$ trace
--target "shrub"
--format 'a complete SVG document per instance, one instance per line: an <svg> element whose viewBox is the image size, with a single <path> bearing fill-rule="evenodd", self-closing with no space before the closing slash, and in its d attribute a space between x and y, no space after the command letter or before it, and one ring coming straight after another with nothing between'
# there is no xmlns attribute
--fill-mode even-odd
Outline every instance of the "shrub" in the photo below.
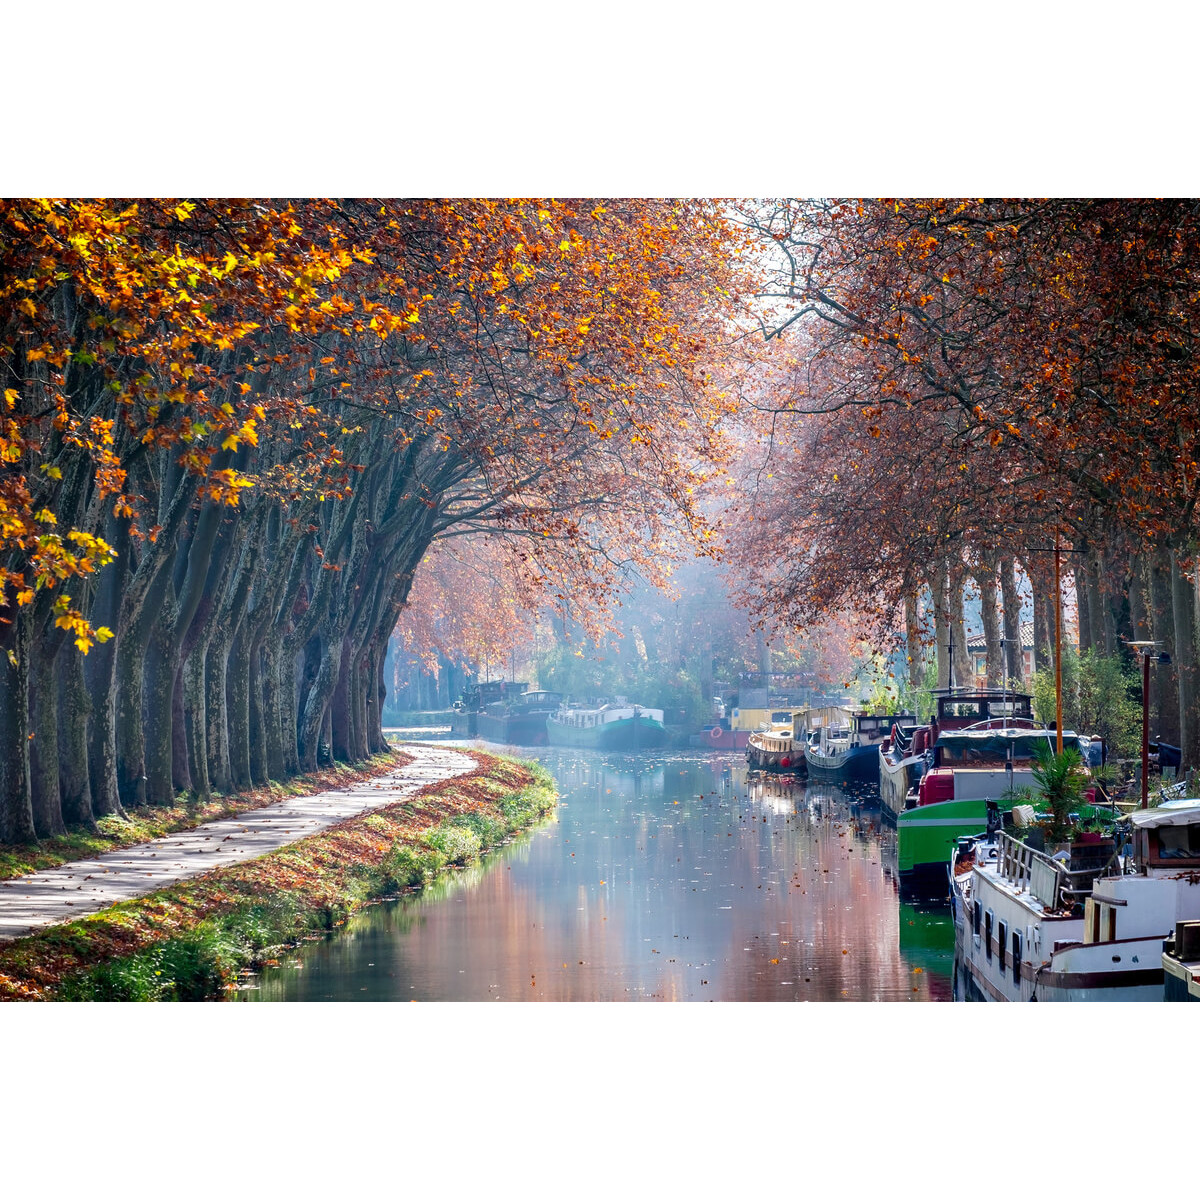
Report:
<svg viewBox="0 0 1200 1200"><path fill-rule="evenodd" d="M1071 646L1064 645L1061 656L1063 729L1102 737L1106 744L1108 757L1120 759L1135 756L1140 745L1141 727L1140 678L1136 668L1117 655L1109 657L1101 655L1091 647L1079 656ZM1051 659L1033 674L1031 684L1034 712L1043 724L1050 725L1056 718L1055 668Z"/></svg>
<svg viewBox="0 0 1200 1200"><path fill-rule="evenodd" d="M482 848L480 838L473 830L447 822L443 824L427 836L426 844L444 856L446 862L459 865L465 864L478 856Z"/></svg>
<svg viewBox="0 0 1200 1200"><path fill-rule="evenodd" d="M482 850L487 850L502 840L508 832L504 824L497 820L482 814L470 813L472 814L459 814L451 819L450 824L473 833L478 839Z"/></svg>
<svg viewBox="0 0 1200 1200"><path fill-rule="evenodd" d="M428 882L444 862L444 858L435 851L429 850L422 852L406 846L395 846L386 854L381 866L387 880L387 884L394 888L420 887Z"/></svg>

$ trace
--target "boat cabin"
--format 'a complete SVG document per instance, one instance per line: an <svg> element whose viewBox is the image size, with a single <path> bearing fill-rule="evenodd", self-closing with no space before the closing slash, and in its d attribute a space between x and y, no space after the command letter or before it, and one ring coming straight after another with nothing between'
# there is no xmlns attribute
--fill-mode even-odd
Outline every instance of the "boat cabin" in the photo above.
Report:
<svg viewBox="0 0 1200 1200"><path fill-rule="evenodd" d="M515 699L515 705L523 709L552 710L556 709L562 704L564 697L562 693L550 691L539 690L526 692Z"/></svg>
<svg viewBox="0 0 1200 1200"><path fill-rule="evenodd" d="M1031 726L1035 723L1032 708L1032 698L1030 694L994 689L942 689L933 693L937 706L935 720L937 730L958 729L979 725L1002 727L1005 723Z"/></svg>
<svg viewBox="0 0 1200 1200"><path fill-rule="evenodd" d="M847 706L829 706L812 710L808 715L803 732L798 728L795 734L815 751L830 757L851 748L878 745L890 737L893 725L898 722L908 723L916 720L912 714L899 714L871 713Z"/></svg>
<svg viewBox="0 0 1200 1200"><path fill-rule="evenodd" d="M511 681L497 680L481 682L466 686L463 690L459 703L466 711L479 711L491 704L524 695L529 685L523 681Z"/></svg>
<svg viewBox="0 0 1200 1200"><path fill-rule="evenodd" d="M1147 872L1155 868L1171 870L1200 870L1200 799L1182 799L1166 802L1155 808L1135 811L1131 815L1134 840L1134 858L1140 869Z"/></svg>

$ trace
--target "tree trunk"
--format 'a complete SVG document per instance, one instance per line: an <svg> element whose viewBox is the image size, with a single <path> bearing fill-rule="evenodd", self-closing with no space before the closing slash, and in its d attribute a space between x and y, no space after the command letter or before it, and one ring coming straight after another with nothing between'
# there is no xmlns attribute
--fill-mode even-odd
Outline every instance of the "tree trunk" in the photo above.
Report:
<svg viewBox="0 0 1200 1200"><path fill-rule="evenodd" d="M229 653L226 677L226 692L230 770L233 789L241 791L254 786L250 763L249 660L249 649L243 623L235 634Z"/></svg>
<svg viewBox="0 0 1200 1200"><path fill-rule="evenodd" d="M1182 765L1188 767L1200 766L1200 722L1197 711L1198 684L1200 675L1197 659L1194 590L1192 579L1180 569L1178 556L1172 551L1172 601L1176 654L1175 662L1177 677Z"/></svg>
<svg viewBox="0 0 1200 1200"><path fill-rule="evenodd" d="M145 743L145 802L157 806L168 806L174 802L175 794L173 768L173 723L171 719L176 674L174 648L169 627L175 617L172 610L167 622L156 621L152 628L143 666L142 712Z"/></svg>
<svg viewBox="0 0 1200 1200"><path fill-rule="evenodd" d="M283 780L288 776L284 745L284 714L283 699L280 693L282 685L279 659L281 655L278 639L269 630L261 649L262 700L267 774L270 779Z"/></svg>
<svg viewBox="0 0 1200 1200"><path fill-rule="evenodd" d="M372 690L369 694L367 716L368 753L377 754L387 750L387 742L382 731L382 716L387 694L385 682L386 670L387 637L377 641L365 676ZM370 702L373 697L374 703Z"/></svg>
<svg viewBox="0 0 1200 1200"><path fill-rule="evenodd" d="M333 757L340 761L350 762L354 760L353 743L352 690L351 686L352 656L349 638L345 637L339 639L340 649L337 672L337 678L330 701Z"/></svg>
<svg viewBox="0 0 1200 1200"><path fill-rule="evenodd" d="M1162 549L1154 551L1150 569L1151 607L1154 640L1161 643L1158 649L1169 654L1172 660L1170 664L1151 664L1151 723L1150 736L1152 740L1161 739L1173 744L1179 744L1179 690L1175 667L1176 653L1171 584L1172 566L1170 552Z"/></svg>
<svg viewBox="0 0 1200 1200"><path fill-rule="evenodd" d="M65 834L59 785L59 757L55 675L57 659L65 637L65 631L51 628L35 641L29 676L29 707L32 738L30 742L30 784L35 830L39 839Z"/></svg>
<svg viewBox="0 0 1200 1200"><path fill-rule="evenodd" d="M106 526L106 538L118 553L117 559L100 573L90 619L95 627L105 626L115 631L116 636L104 643L97 643L85 658L83 669L89 698L93 707L90 739L88 746L88 768L92 810L95 816L113 815L124 816L119 793L116 725L118 704L117 688L117 657L122 639L120 628L121 597L130 569L129 519L110 517Z"/></svg>
<svg viewBox="0 0 1200 1200"><path fill-rule="evenodd" d="M337 682L338 670L341 654L341 639L322 639L318 661L319 665L306 699L301 723L300 754L302 770L314 771L319 763L318 747L324 737L327 743L332 746L332 725L326 720L330 715L330 700Z"/></svg>
<svg viewBox="0 0 1200 1200"><path fill-rule="evenodd" d="M172 691L172 782L175 793L192 793L193 785L189 764L183 665L177 658Z"/></svg>
<svg viewBox="0 0 1200 1200"><path fill-rule="evenodd" d="M270 779L267 746L267 715L264 700L262 657L258 645L252 645L249 654L249 740L251 777L255 786L265 785Z"/></svg>
<svg viewBox="0 0 1200 1200"><path fill-rule="evenodd" d="M229 653L229 631L222 625L214 631L206 651L204 673L206 746L210 787L223 794L233 790L227 732L228 724L226 689L226 678Z"/></svg>
<svg viewBox="0 0 1200 1200"><path fill-rule="evenodd" d="M1026 564L1026 574L1030 581L1033 598L1035 630L1035 670L1053 669L1055 654L1055 610L1053 566L1047 567L1032 562Z"/></svg>
<svg viewBox="0 0 1200 1200"><path fill-rule="evenodd" d="M57 687L58 699L59 781L63 818L66 824L95 828L89 773L88 723L93 707L88 694L84 669L85 656L71 649L59 654Z"/></svg>
<svg viewBox="0 0 1200 1200"><path fill-rule="evenodd" d="M1152 635L1152 625L1149 612L1147 574L1147 558L1144 553L1134 554L1131 564L1131 578L1129 594L1130 608L1130 623L1132 631L1132 640L1149 640Z"/></svg>
<svg viewBox="0 0 1200 1200"><path fill-rule="evenodd" d="M1111 581L1106 578L1106 555L1100 550L1096 550L1089 576L1089 605L1093 626L1093 641L1107 658L1117 653L1117 616L1115 607L1120 601Z"/></svg>
<svg viewBox="0 0 1200 1200"><path fill-rule="evenodd" d="M1033 671L1045 669L1052 656L1051 651L1046 610L1047 606L1045 594L1040 588L1040 580L1027 570L1026 575L1030 581L1033 613Z"/></svg>
<svg viewBox="0 0 1200 1200"><path fill-rule="evenodd" d="M1004 665L1001 641L1001 627L997 601L996 563L994 559L988 558L976 578L980 586L981 600L981 612L985 641L987 686L992 687L1002 687L1004 680Z"/></svg>
<svg viewBox="0 0 1200 1200"><path fill-rule="evenodd" d="M146 804L145 747L141 697L145 648L135 628L131 626L127 637L123 637L117 662L115 728L117 752L117 781L121 803L128 808Z"/></svg>
<svg viewBox="0 0 1200 1200"><path fill-rule="evenodd" d="M1021 624L1021 600L1016 580L1014 559L1006 556L1000 563L1000 571L1005 647L1005 671L1013 688L1020 690L1024 685L1023 652L1023 640Z"/></svg>
<svg viewBox="0 0 1200 1200"><path fill-rule="evenodd" d="M951 686L949 649L950 643L950 625L946 579L944 563L938 562L930 582L930 587L935 620L935 637L937 668L937 686L939 690L945 690Z"/></svg>
<svg viewBox="0 0 1200 1200"><path fill-rule="evenodd" d="M124 816L118 780L118 762L116 729L118 708L116 647L114 638L107 646L93 648L88 657L95 657L101 651L113 645L113 652L104 655L106 661L97 664L94 675L88 669L88 664L84 664L89 696L93 705L91 734L88 745L88 764L93 813L98 817L106 815Z"/></svg>
<svg viewBox="0 0 1200 1200"><path fill-rule="evenodd" d="M200 800L208 800L211 794L211 786L208 771L205 669L206 646L198 645L192 651L185 662L183 670L187 746L192 784L192 795Z"/></svg>
<svg viewBox="0 0 1200 1200"><path fill-rule="evenodd" d="M1094 634L1092 611L1092 601L1094 590L1091 585L1086 563L1079 563L1074 573L1074 585L1079 636L1079 650L1081 654L1092 648L1098 648Z"/></svg>
<svg viewBox="0 0 1200 1200"><path fill-rule="evenodd" d="M923 660L919 621L918 598L915 590L907 590L904 597L908 687L914 690L922 686L924 681Z"/></svg>
<svg viewBox="0 0 1200 1200"><path fill-rule="evenodd" d="M297 678L298 664L295 657L286 653L281 646L277 662L278 684L276 691L284 756L285 775L292 776L301 773L299 745L299 728L298 685Z"/></svg>
<svg viewBox="0 0 1200 1200"><path fill-rule="evenodd" d="M36 841L31 795L28 735L29 731L28 708L29 671L32 642L30 617L26 609L9 609L10 625L0 640L0 843L31 843ZM4 651L10 652L16 660L15 665Z"/></svg>
<svg viewBox="0 0 1200 1200"><path fill-rule="evenodd" d="M973 673L967 647L964 616L964 595L965 571L961 564L957 562L951 566L948 575L948 601L949 617L953 639L953 674L955 687L971 686Z"/></svg>

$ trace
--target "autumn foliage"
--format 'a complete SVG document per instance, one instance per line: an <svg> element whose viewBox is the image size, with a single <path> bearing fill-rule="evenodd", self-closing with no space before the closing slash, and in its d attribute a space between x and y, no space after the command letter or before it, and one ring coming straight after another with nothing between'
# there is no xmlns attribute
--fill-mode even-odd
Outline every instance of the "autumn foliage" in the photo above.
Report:
<svg viewBox="0 0 1200 1200"><path fill-rule="evenodd" d="M1045 650L1054 544L1069 552L1063 569L1076 586L1082 642L1112 654L1134 633L1173 643L1180 622L1177 713L1195 707L1191 609L1186 598L1195 545L1200 419L1196 396L1199 213L1191 200L852 200L759 202L741 210L777 269L762 293L764 327L776 350L760 375L756 404L770 449L771 479L759 489L756 534L790 542L797 554L767 567L754 549L747 555L761 602L803 623L839 606L851 607L877 643L904 629L906 601L911 636L918 594L930 637L936 622L943 683L948 633L961 618L963 586L976 586L982 598L991 672L999 683L997 590L1021 575L1033 589L1040 650Z"/></svg>
<svg viewBox="0 0 1200 1200"><path fill-rule="evenodd" d="M630 567L659 572L678 538L712 535L694 502L697 487L723 460L718 424L728 404L708 382L745 289L735 264L738 235L712 201L272 200L3 201L0 209L0 369L5 379L0 441L0 633L6 660L0 692L0 840L30 839L143 800L165 804L179 791L231 790L312 767L330 755L352 761L378 749L383 650L429 546L450 533L499 536L528 584L605 601Z"/></svg>

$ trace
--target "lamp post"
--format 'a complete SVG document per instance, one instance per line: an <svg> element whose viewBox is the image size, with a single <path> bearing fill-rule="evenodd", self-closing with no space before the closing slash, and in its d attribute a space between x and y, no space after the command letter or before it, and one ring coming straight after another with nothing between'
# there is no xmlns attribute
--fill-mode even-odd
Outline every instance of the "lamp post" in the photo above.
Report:
<svg viewBox="0 0 1200 1200"><path fill-rule="evenodd" d="M1148 808L1148 726L1150 665L1152 661L1165 664L1171 663L1170 655L1166 653L1156 653L1154 648L1162 644L1157 641L1126 641L1127 646L1142 657L1143 722L1141 748L1141 800L1140 807L1144 809Z"/></svg>

